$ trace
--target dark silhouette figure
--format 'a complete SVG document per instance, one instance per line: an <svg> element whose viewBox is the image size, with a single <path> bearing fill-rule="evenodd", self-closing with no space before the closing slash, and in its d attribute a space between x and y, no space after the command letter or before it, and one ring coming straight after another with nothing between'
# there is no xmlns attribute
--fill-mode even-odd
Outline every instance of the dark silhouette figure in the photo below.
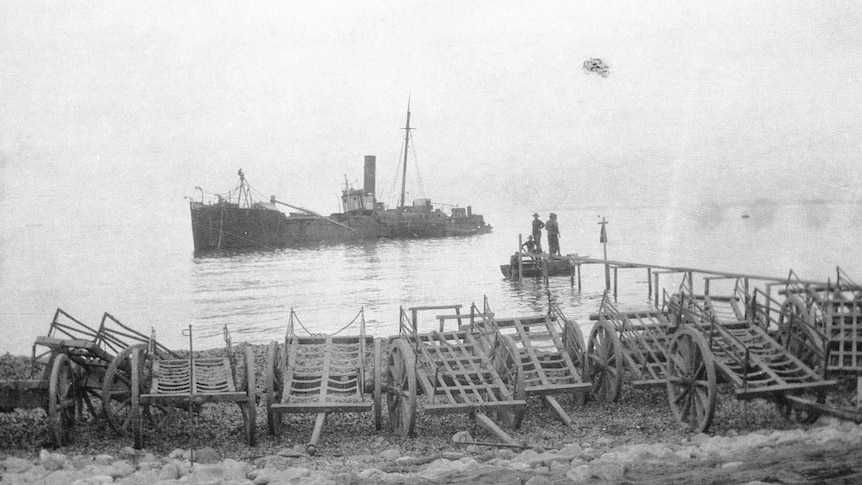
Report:
<svg viewBox="0 0 862 485"><path fill-rule="evenodd" d="M535 253L536 251L536 243L532 235L529 235L527 241L523 243L521 247L523 251L525 248L527 253Z"/></svg>
<svg viewBox="0 0 862 485"><path fill-rule="evenodd" d="M545 228L547 232L548 236L549 253L552 255L560 255L559 238L560 237L559 228L557 220L557 215L554 213L550 213L550 219L545 224Z"/></svg>
<svg viewBox="0 0 862 485"><path fill-rule="evenodd" d="M535 241L536 245L536 252L541 253L542 249L541 242L542 234L541 230L545 227L545 223L543 223L539 218L539 214L534 212L533 216L532 227L532 236Z"/></svg>

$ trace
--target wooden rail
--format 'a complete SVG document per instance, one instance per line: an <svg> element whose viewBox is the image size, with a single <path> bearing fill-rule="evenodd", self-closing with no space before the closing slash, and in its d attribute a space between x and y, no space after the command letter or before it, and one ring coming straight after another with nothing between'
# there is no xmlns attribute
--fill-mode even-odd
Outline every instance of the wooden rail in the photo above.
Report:
<svg viewBox="0 0 862 485"><path fill-rule="evenodd" d="M605 290L617 297L618 275L620 269L645 269L647 273L648 297L654 298L654 302L657 307L661 293L660 274L686 274L690 280L693 274L703 274L705 282L704 293L708 294L711 281L722 279L738 279L742 280L747 289L751 281L764 281L767 293L771 293L771 287L778 285L786 285L791 282L799 284L824 286L828 284L821 281L807 280L800 279L791 271L790 275L780 277L741 273L682 266L673 266L587 257L570 254L559 256L546 253L528 253L533 257L544 262L554 259L565 259L571 262L573 268L570 275L570 281L573 288L577 279L578 292L582 291L582 265L602 265L612 270L613 276L607 280ZM512 272L520 278L521 270L519 262L517 270ZM547 285L549 276L546 271L542 278ZM519 234L519 246L518 254L522 253L520 248L521 238ZM547 264L542 265L547 268Z"/></svg>

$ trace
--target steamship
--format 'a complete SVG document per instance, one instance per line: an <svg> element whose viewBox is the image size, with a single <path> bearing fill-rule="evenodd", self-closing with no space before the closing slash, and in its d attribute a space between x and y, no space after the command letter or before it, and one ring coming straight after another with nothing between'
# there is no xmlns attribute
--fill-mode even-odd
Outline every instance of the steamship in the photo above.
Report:
<svg viewBox="0 0 862 485"><path fill-rule="evenodd" d="M471 207L462 208L454 207L447 213L433 205L430 199L415 199L411 205L405 205L405 190L406 176L402 175L401 192L397 209L386 208L383 203L376 200L376 156L370 155L364 158L364 187L359 189L344 185L341 197L343 212L326 216L307 209L277 200L274 196L268 201L254 201L252 190L241 168L239 172L239 185L226 196L217 195L215 200L205 202L202 188L200 200L190 200L191 218L195 252L240 250L247 249L270 249L316 243L334 243L383 238L431 238L472 235L490 232L492 228L481 215L472 213ZM410 111L408 105L402 174L406 174L407 154L410 137ZM283 206L293 210L287 214L278 207Z"/></svg>

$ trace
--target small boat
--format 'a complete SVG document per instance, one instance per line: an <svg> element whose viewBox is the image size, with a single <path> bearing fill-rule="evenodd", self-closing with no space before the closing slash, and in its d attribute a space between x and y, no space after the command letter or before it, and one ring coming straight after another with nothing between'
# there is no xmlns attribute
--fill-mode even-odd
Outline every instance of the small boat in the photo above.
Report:
<svg viewBox="0 0 862 485"><path fill-rule="evenodd" d="M546 264L548 276L552 276L571 275L574 270L574 266L571 257L581 257L576 254L570 255L566 255L566 257L552 256L545 254L528 253L520 252L521 264L521 272L522 276L543 276ZM509 279L518 279L518 261L519 253L515 253L510 258L509 264L500 265L500 269L504 276Z"/></svg>

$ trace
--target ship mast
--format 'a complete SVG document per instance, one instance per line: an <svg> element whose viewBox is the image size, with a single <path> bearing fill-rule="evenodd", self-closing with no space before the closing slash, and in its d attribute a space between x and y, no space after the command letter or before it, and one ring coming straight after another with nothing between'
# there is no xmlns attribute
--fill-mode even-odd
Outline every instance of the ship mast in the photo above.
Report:
<svg viewBox="0 0 862 485"><path fill-rule="evenodd" d="M241 168L237 171L240 178L240 184L238 188L238 197L237 204L239 207L250 208L252 204L251 201L251 197L250 188L246 180L243 172Z"/></svg>
<svg viewBox="0 0 862 485"><path fill-rule="evenodd" d="M406 175L410 129L411 131L410 122L410 101L408 98L408 104L405 132L404 156L403 160L401 192L400 197L400 202L398 207L399 211L403 211L405 204Z"/></svg>

